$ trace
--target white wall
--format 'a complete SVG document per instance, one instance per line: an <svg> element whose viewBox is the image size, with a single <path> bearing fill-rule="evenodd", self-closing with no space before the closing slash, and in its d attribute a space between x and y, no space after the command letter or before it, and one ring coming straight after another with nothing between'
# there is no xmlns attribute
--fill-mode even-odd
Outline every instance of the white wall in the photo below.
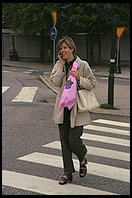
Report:
<svg viewBox="0 0 132 198"><path fill-rule="evenodd" d="M23 36L18 35L16 36L15 37L15 47L18 52L18 56L22 58L29 58L27 57L34 58L39 58L40 56L40 37L27 35L23 35Z"/></svg>
<svg viewBox="0 0 132 198"><path fill-rule="evenodd" d="M17 50L19 58L39 59L40 57L40 36L26 35L15 35L14 39L15 43L15 49ZM88 38L86 37L89 35L73 35L72 37L75 42L77 49L77 55L81 58L90 62L90 58ZM125 63L130 64L130 38L128 37L122 36L120 40L120 63L124 62ZM104 62L108 63L110 59L111 53L111 42L112 42L110 37L102 35L101 38L101 56L100 58L101 62ZM5 59L9 59L9 51L12 46L12 39L10 34L3 34L2 37L2 57ZM52 62L53 44L53 40L52 42L49 38L45 38L44 49L44 53L45 61ZM98 41L98 37L96 37L94 41L94 57L95 63L98 63L99 50L98 46L99 42ZM57 40L56 38L56 42L57 44Z"/></svg>
<svg viewBox="0 0 132 198"><path fill-rule="evenodd" d="M130 38L122 35L122 38L121 36L119 43L120 41L120 60L121 64L125 63L130 64ZM104 36L102 37L101 38L101 60L104 61L108 61L110 60L111 52L111 42L112 42L110 38L108 36Z"/></svg>

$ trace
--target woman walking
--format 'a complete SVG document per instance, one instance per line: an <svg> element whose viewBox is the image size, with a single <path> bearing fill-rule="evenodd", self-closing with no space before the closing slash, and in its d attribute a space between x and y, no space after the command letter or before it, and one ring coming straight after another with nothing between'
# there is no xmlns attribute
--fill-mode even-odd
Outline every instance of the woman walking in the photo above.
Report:
<svg viewBox="0 0 132 198"><path fill-rule="evenodd" d="M87 151L86 147L83 143L81 137L83 133L83 126L90 123L90 116L89 112L78 112L77 100L74 105L70 110L66 106L62 109L59 108L59 105L63 91L65 83L69 75L75 76L77 83L77 89L90 89L94 88L96 84L96 80L87 62L81 59L75 54L76 48L75 44L71 37L64 37L58 42L57 47L59 51L58 56L58 60L54 66L50 76L51 82L54 86L58 87L58 91L54 111L53 118L56 124L58 124L60 138L61 144L63 161L64 169L64 174L58 182L62 185L72 181L73 177L73 173L75 170L72 157L73 152L78 158L80 164L79 177L83 177L87 174L87 169L86 165L88 160L85 158ZM75 60L78 65L78 69L75 71L70 71Z"/></svg>

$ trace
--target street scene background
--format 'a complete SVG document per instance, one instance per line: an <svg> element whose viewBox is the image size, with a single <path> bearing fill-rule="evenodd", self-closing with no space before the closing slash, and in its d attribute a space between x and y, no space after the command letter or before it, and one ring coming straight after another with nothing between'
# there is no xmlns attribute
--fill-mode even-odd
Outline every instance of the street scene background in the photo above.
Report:
<svg viewBox="0 0 132 198"><path fill-rule="evenodd" d="M90 125L85 126L82 138L88 150L87 157L88 164L87 165L88 171L84 179L79 177L79 163L75 154L73 157L76 171L74 174L72 184L62 186L57 183L63 173L62 155L60 145L58 129L57 125L52 120L53 111L56 97L57 89L51 85L49 78L53 67L53 40L49 40L52 52L48 51L50 59L46 61L41 48L36 59L29 55L26 60L25 56L19 56L23 49L29 49L21 46L18 37L18 33L12 34L6 33L4 28L2 37L4 45L2 59L2 195L130 195L130 70L129 55L125 51L120 54L120 66L121 72L113 72L114 84L114 92L113 105L119 109L97 108L91 113L91 121ZM85 51L80 50L80 54L84 55L84 59L87 60L97 80L97 87L93 90L100 105L103 104L108 104L108 88L111 63L110 62L112 37L109 37L109 43L108 47L106 40L104 43L105 49L109 48L107 52L102 50L100 55L95 59L96 56L89 55L90 45L85 45L85 50L83 47L87 40L89 34L84 34L85 38L82 42L78 39L78 47ZM12 24L9 20L7 11L19 8L19 15L21 15L20 8L25 7L26 11L30 10L30 15L32 16L31 9L47 8L48 12L58 6L59 12L61 6L66 6L67 4L40 4L22 4L16 3L3 5L3 20L7 25ZM90 6L94 10L99 4L93 3L89 5L79 4L69 5L80 13L85 6L87 11ZM129 40L128 27L128 23L123 23L119 25L127 26L127 28L120 39L120 43L123 40L125 46L125 40ZM13 49L18 49L18 60L16 56L10 57L9 50L13 43ZM56 43L59 36L57 32L61 33L62 23L58 28L56 23L57 33ZM26 39L26 46L32 46L30 40ZM111 9L118 11L113 3ZM27 38L24 32L20 39ZM44 44L44 55L48 48ZM50 17L51 22L49 27L53 26L53 21ZM84 33L90 33L84 27ZM105 9L110 9L110 5L107 5ZM120 15L120 23L124 20ZM99 48L95 51L98 55ZM58 19L58 24L60 19L57 13ZM50 27L48 33L50 38ZM123 9L127 8L126 3ZM125 59L125 53L128 55ZM79 24L79 28L83 24ZM123 50L120 47L120 52ZM129 47L128 41L126 43ZM125 48L129 51L128 47Z"/></svg>

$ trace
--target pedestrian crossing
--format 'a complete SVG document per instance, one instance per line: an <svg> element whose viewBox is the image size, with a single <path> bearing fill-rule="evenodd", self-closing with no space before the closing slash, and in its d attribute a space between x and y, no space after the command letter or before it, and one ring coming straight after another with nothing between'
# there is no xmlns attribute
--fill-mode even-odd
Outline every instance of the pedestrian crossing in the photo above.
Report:
<svg viewBox="0 0 132 198"><path fill-rule="evenodd" d="M85 142L88 152L87 156L88 162L87 166L88 170L87 174L85 178L93 177L102 179L109 180L109 184L107 189L102 189L96 188L96 179L92 188L89 183L90 182L87 178L87 183L85 186L81 184L74 182L74 176L72 183L63 186L59 185L55 179L47 178L34 175L25 174L17 172L5 170L2 171L2 184L6 186L10 186L16 188L49 195L111 195L123 195L127 185L129 189L130 179L130 172L129 167L122 167L119 165L113 165L106 163L105 165L104 161L110 160L110 161L114 160L121 163L128 164L130 163L130 151L129 153L130 145L130 139L129 141L130 133L130 127L129 123L110 120L101 119L97 119L92 121L91 125L85 126L84 131L82 138ZM40 152L36 151L20 157L16 160L23 162L39 165L49 166L53 168L63 169L63 165L61 153L61 148L60 141L56 140L40 146L45 150ZM121 182L122 186L120 193L118 189L110 190L109 188L112 184L112 182L119 183ZM79 163L77 159L73 156L74 165L77 172L79 171ZM123 148L128 148L128 152L122 149L120 151L113 148L118 145ZM96 133L100 130L100 125L104 125L102 127L104 127L103 134L99 135ZM107 145L111 145L111 148L101 147L98 143ZM92 156L95 160L97 157L97 161L89 160L89 156ZM122 135L119 137L114 137L115 134ZM92 142L96 142L97 144L92 145ZM98 158L103 159L102 161L98 161ZM90 134L91 129L94 133ZM50 151L56 151L54 154ZM79 175L76 179L79 180ZM124 184L124 190L122 189ZM57 154L59 151L60 155ZM89 141L91 143L89 146Z"/></svg>
<svg viewBox="0 0 132 198"><path fill-rule="evenodd" d="M86 146L87 149L89 154L94 155L105 157L113 159L117 159L126 161L130 162L130 154L128 153L116 151L113 150L111 153L111 150L107 149L94 147L90 146ZM50 143L49 143L45 145L42 146L44 147L53 148L55 149L59 149L60 151L61 147L60 141L55 141Z"/></svg>
<svg viewBox="0 0 132 198"><path fill-rule="evenodd" d="M13 102L32 102L36 93L36 92L38 88L36 87L22 87L21 91L19 93L12 101Z"/></svg>
<svg viewBox="0 0 132 198"><path fill-rule="evenodd" d="M116 129L114 128L102 127L98 126L98 131L104 132L108 134L109 133L111 133L123 135L129 135L129 131L125 130ZM95 130L96 132L97 128L97 127L93 125L88 125L84 127L84 129Z"/></svg>
<svg viewBox="0 0 132 198"><path fill-rule="evenodd" d="M130 146L130 141L125 139L115 138L104 136L100 135L102 136L99 135L89 134L84 133L82 137L82 138L88 140L86 139L93 141L95 141L103 143L103 142L106 143L112 144L115 145L113 144L125 146Z"/></svg>
<svg viewBox="0 0 132 198"><path fill-rule="evenodd" d="M2 94L8 90L10 88L7 86L3 86L2 89Z"/></svg>
<svg viewBox="0 0 132 198"><path fill-rule="evenodd" d="M112 193L95 189L90 188L73 184L67 185L62 186L57 184L55 180L53 180L36 176L30 175L9 171L3 171L2 175L4 182L4 184L8 186L12 186L16 188L20 188L24 190L27 190L32 191L37 193L41 193L47 195L117 195L114 193Z"/></svg>
<svg viewBox="0 0 132 198"><path fill-rule="evenodd" d="M88 173L95 175L106 177L108 177L112 179L128 182L130 181L129 170L121 168L114 167L106 165L89 162L88 165L89 170L90 172ZM56 167L63 168L62 159L62 157L61 156L57 156L43 153L35 152L30 154L29 154L18 159L31 162L38 163L46 165L48 165ZM79 165L78 160L74 159L73 161L74 161L75 168L78 172L79 170Z"/></svg>
<svg viewBox="0 0 132 198"><path fill-rule="evenodd" d="M130 127L130 123L121 122L117 121L106 120L102 119L97 119L99 120L93 120L92 122L96 123L107 124L111 124L115 126L129 127Z"/></svg>
<svg viewBox="0 0 132 198"><path fill-rule="evenodd" d="M38 89L38 87L22 87L22 88L15 98L10 102L14 102L12 103L16 102L19 102L32 103L36 94L36 93ZM2 86L2 94L7 91L10 87L4 86Z"/></svg>

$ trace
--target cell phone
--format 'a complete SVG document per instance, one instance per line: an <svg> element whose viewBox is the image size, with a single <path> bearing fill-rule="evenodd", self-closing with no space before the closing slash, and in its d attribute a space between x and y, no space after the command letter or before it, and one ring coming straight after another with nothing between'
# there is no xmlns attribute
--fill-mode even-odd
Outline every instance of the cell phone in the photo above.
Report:
<svg viewBox="0 0 132 198"><path fill-rule="evenodd" d="M61 52L59 52L60 57L63 58L63 56Z"/></svg>

